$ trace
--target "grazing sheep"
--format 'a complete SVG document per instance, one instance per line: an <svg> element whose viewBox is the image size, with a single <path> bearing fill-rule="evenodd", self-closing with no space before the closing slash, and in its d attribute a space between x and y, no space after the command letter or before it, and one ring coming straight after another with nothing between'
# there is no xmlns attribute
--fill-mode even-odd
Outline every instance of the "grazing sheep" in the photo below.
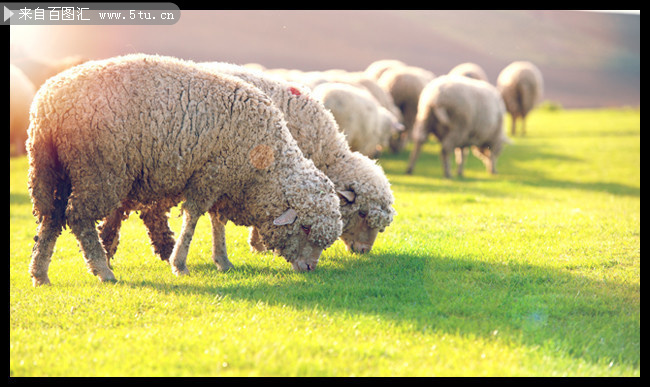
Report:
<svg viewBox="0 0 650 387"><path fill-rule="evenodd" d="M488 78L484 70L478 65L474 63L469 62L465 62L458 65L453 68L449 71L448 75L460 75L475 79L484 81L488 82Z"/></svg>
<svg viewBox="0 0 650 387"><path fill-rule="evenodd" d="M380 150L388 146L388 142L392 135L398 133L403 130L403 125L386 109L378 104L370 93L357 87L341 83L325 83L316 87L313 91L313 96L321 101L325 107L331 111L340 129L345 135L351 150L359 152L369 157L375 157Z"/></svg>
<svg viewBox="0 0 650 387"><path fill-rule="evenodd" d="M394 59L383 59L372 62L364 71L369 78L377 80L381 77L384 72L389 69L394 67L407 66L404 62Z"/></svg>
<svg viewBox="0 0 650 387"><path fill-rule="evenodd" d="M522 134L526 134L526 116L541 100L543 93L543 79L540 71L533 63L526 61L518 61L510 64L503 69L499 75L497 81L497 87L501 93L505 103L506 109L512 118L511 123L511 135L516 135L516 121L519 117L522 122Z"/></svg>
<svg viewBox="0 0 650 387"><path fill-rule="evenodd" d="M456 160L458 168L458 175L462 176L466 152L464 148L471 146L475 155L481 159L489 172L496 173L496 160L502 149L504 143L509 141L503 133L502 123L505 108L498 90L489 83L461 76L446 75L437 78L428 84L422 92L418 108L418 114L413 133L415 144L410 157L407 174L411 173L422 146L429 133L433 133L441 143L441 155L445 178L451 177L448 158L449 154L456 148L460 148L456 153Z"/></svg>
<svg viewBox="0 0 650 387"><path fill-rule="evenodd" d="M29 110L35 91L33 84L19 68L10 63L10 156L17 156L26 153L25 142L27 138L27 129L29 125Z"/></svg>
<svg viewBox="0 0 650 387"><path fill-rule="evenodd" d="M363 72L322 72L320 77L312 76L309 83L306 83L312 90L321 83L345 83L360 88L369 92L379 104L392 113L399 122L403 122L402 114L395 104L391 95L386 91L380 87L376 80L369 77Z"/></svg>
<svg viewBox="0 0 650 387"><path fill-rule="evenodd" d="M135 54L82 64L49 79L36 95L32 106L28 143L29 165L29 189L33 203L33 212L40 222L30 265L34 286L49 283L47 272L56 239L67 224L79 242L89 270L103 281L115 281L94 224L122 206L155 204L158 200L184 199L182 230L170 258L174 274L187 274L186 257L198 218L211 208L224 218L242 225L255 225L268 247L277 250L298 270L314 269L322 250L331 245L341 233L339 200L329 179L305 158L287 129L282 114L267 96L254 86L235 78L203 70L194 63L168 57Z"/></svg>
<svg viewBox="0 0 650 387"><path fill-rule="evenodd" d="M428 82L435 78L434 74L426 70L412 66L398 66L387 69L382 74L377 83L392 96L395 105L402 111L404 130L399 136L392 136L390 143L390 147L393 152L398 152L402 150L406 144L411 138L411 134L417 111L420 94L422 90Z"/></svg>
<svg viewBox="0 0 650 387"><path fill-rule="evenodd" d="M343 224L341 238L350 251L362 253L370 251L378 232L383 231L391 222L395 212L392 207L394 201L389 183L380 167L375 162L356 152L351 152L332 115L302 86L282 80L261 72L226 63L214 62L199 64L205 69L238 77L264 91L283 112L288 128L305 156L311 159L317 167L330 178L341 198L340 208ZM172 200L141 212L156 252L163 260L167 259L174 244L173 235L167 222L166 212L176 203ZM223 224L213 215L213 260L222 271L232 267L225 250ZM103 224L107 237L101 236L105 245L116 247L117 241L116 237L123 216L122 212L116 212ZM262 251L267 249L256 227L252 227L249 242L254 251ZM109 256L115 252L113 247Z"/></svg>
<svg viewBox="0 0 650 387"><path fill-rule="evenodd" d="M268 95L284 114L289 130L306 157L312 160L317 168L324 172L334 184L341 201L340 213L344 224L341 238L349 250L359 253L366 253L370 251L378 233L384 231L392 221L396 211L392 208L394 201L389 182L380 166L362 154L350 151L344 136L340 132L334 117L309 91L287 82L279 81L260 72L244 71L236 66L223 63L211 63L210 67L217 71L236 76L256 86Z"/></svg>

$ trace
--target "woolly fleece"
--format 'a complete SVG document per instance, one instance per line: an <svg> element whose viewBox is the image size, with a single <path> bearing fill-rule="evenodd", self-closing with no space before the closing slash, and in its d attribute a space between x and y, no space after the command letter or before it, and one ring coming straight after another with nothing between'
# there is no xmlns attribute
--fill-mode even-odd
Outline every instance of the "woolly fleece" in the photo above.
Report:
<svg viewBox="0 0 650 387"><path fill-rule="evenodd" d="M413 133L413 137L416 144L411 154L407 173L411 173L422 145L426 141L428 133L433 133L441 143L441 154L445 176L450 177L448 157L455 148L461 148L457 160L459 176L461 175L465 156L462 148L474 146L478 148L479 153L475 153L484 163L489 172L496 173L496 158L500 153L504 143L508 141L503 131L503 116L505 109L503 102L497 89L489 83L457 75L446 75L437 78L428 84L422 92L418 108L418 114Z"/></svg>
<svg viewBox="0 0 650 387"><path fill-rule="evenodd" d="M33 211L40 223L30 267L35 286L49 282L47 271L56 237L67 223L80 242L89 270L103 281L115 280L93 224L129 201L146 204L172 197L185 197L183 230L170 260L177 273L184 273L187 249L198 217L214 205L218 205L223 216L237 224L257 226L269 247L279 250L289 262L301 259L301 247L312 246L308 254L312 258L314 248L324 249L333 243L341 233L339 202L332 183L302 153L288 131L281 114L266 95L253 86L234 78L202 70L192 62L168 57L135 54L79 65L49 79L37 93L32 108L28 143L29 165L29 189L33 202ZM273 161L255 166L257 156L250 153L261 144L272 151ZM289 208L295 210L298 219L290 225L276 226L271 222ZM311 229L306 241L300 225L309 225Z"/></svg>
<svg viewBox="0 0 650 387"><path fill-rule="evenodd" d="M507 110L512 117L511 135L515 135L517 118L521 118L522 124L522 133L525 134L525 120L528 113L541 101L543 93L543 80L541 72L537 66L530 62L526 61L517 61L510 64L503 69L499 75L497 81L497 87L501 93Z"/></svg>
<svg viewBox="0 0 650 387"><path fill-rule="evenodd" d="M317 168L324 172L334 184L337 191L352 191L356 196L352 202L342 198L340 210L343 222L343 233L341 237L348 247L364 242L356 230L364 224L378 232L383 231L392 221L395 212L392 206L394 200L389 183L381 167L372 160L356 152L351 152L332 115L319 101L312 96L306 87L257 70L222 62L210 62L199 64L205 69L222 74L233 75L259 88L267 94L284 114L287 126L305 156L311 159ZM157 224L147 225L149 233L158 233L159 237L151 237L155 252L165 259L169 256L170 247L174 242L164 214L176 203L172 203L166 207L155 208L156 215L149 218L158 219ZM225 248L216 246L213 250L213 259L222 271L232 266L227 258ZM255 250L266 250L262 238L252 229L249 242ZM223 239L220 231L224 228L213 221L213 236L218 239ZM359 214L367 215L363 220Z"/></svg>

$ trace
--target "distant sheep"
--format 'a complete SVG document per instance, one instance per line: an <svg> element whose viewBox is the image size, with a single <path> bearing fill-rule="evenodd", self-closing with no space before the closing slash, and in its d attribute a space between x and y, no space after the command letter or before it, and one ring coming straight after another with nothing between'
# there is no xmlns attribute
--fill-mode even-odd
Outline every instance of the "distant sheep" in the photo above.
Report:
<svg viewBox="0 0 650 387"><path fill-rule="evenodd" d="M365 90L370 93L378 103L392 113L399 122L403 121L402 113L395 104L392 97L387 91L380 87L376 80L370 77L364 72L351 72L339 71L335 72L327 71L321 73L321 77L312 76L311 81L307 84L312 90L317 86L323 83L345 83Z"/></svg>
<svg viewBox="0 0 650 387"><path fill-rule="evenodd" d="M402 150L406 144L411 138L411 133L417 112L417 108L421 92L427 83L434 79L435 75L430 71L413 66L395 66L384 71L378 80L378 84L392 96L395 105L399 108L402 113L405 130L399 136L391 137L390 146L394 153Z"/></svg>
<svg viewBox="0 0 650 387"><path fill-rule="evenodd" d="M382 75L385 71L393 67L397 67L406 66L406 63L399 60L393 59L382 59L372 62L365 70L365 74L372 79L378 80Z"/></svg>
<svg viewBox="0 0 650 387"><path fill-rule="evenodd" d="M470 62L466 62L458 65L453 68L449 71L448 75L460 75L475 79L484 81L488 83L488 78L484 70L478 65L474 63Z"/></svg>
<svg viewBox="0 0 650 387"><path fill-rule="evenodd" d="M386 109L378 104L374 98L369 92L347 84L339 83L324 83L313 89L313 96L321 101L325 107L331 111L340 129L346 136L348 143L353 151L357 151L369 157L375 157L378 152L387 147L391 136L403 130L403 125Z"/></svg>
<svg viewBox="0 0 650 387"><path fill-rule="evenodd" d="M20 69L12 64L10 64L10 96L9 100L10 104L10 156L17 156L26 153L25 143L27 136L27 129L29 125L29 111L32 100L35 93L35 89L32 83Z"/></svg>
<svg viewBox="0 0 650 387"><path fill-rule="evenodd" d="M202 70L192 62L166 57L135 54L82 64L49 79L37 93L32 105L28 144L29 166L29 189L33 203L33 212L40 223L29 269L35 286L49 283L48 270L55 242L66 224L79 241L88 269L102 281L115 281L94 224L122 206L155 204L158 199L183 198L183 228L170 258L173 273L187 274L186 257L198 218L210 209L236 224L256 226L269 248L276 249L298 270L313 270L323 249L331 245L341 233L339 201L331 181L305 158L287 129L282 114L260 90L236 78Z"/></svg>
<svg viewBox="0 0 650 387"><path fill-rule="evenodd" d="M410 157L407 175L412 172L422 146L429 133L433 133L441 143L441 156L445 178L451 177L448 157L457 147L456 158L458 175L462 177L466 152L464 148L472 146L474 154L481 159L489 172L496 173L496 162L504 144L508 141L503 132L502 124L505 108L498 90L488 83L461 76L446 75L437 78L428 84L422 92L418 109L418 114L413 133L415 145Z"/></svg>
<svg viewBox="0 0 650 387"><path fill-rule="evenodd" d="M501 93L505 103L506 109L511 116L511 135L516 135L516 120L519 118L522 122L521 132L525 135L526 131L526 115L541 101L543 93L543 80L541 72L535 65L527 61L518 61L512 63L503 69L499 75L497 81L497 87Z"/></svg>

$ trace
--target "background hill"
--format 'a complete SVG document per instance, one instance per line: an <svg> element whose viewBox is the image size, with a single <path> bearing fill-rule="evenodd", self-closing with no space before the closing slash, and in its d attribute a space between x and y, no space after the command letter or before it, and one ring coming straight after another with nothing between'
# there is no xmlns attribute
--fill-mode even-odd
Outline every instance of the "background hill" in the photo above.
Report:
<svg viewBox="0 0 650 387"><path fill-rule="evenodd" d="M183 10L179 21L171 26L11 26L12 62L26 55L56 59L69 55L83 55L92 59L136 52L143 52L177 56L198 61L217 60L239 63L256 62L270 68L278 67L318 70L337 68L353 71L363 69L375 59L394 58L443 74L460 62L471 61L481 64L493 84L500 70L513 60L531 60L539 66L545 78L545 98L568 107L640 106L640 15L612 13L565 11L461 11L335 10L315 11L271 10L249 11L223 10Z"/></svg>

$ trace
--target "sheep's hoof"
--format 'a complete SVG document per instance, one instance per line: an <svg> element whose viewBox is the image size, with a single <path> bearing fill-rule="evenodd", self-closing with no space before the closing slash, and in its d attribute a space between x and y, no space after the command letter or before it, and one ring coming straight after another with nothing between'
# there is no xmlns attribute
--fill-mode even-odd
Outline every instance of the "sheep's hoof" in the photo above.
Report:
<svg viewBox="0 0 650 387"><path fill-rule="evenodd" d="M190 273L187 267L180 268L174 267L172 267L172 270L173 274L180 277L181 276L189 275Z"/></svg>
<svg viewBox="0 0 650 387"><path fill-rule="evenodd" d="M233 268L233 264L226 258L225 260L216 261L216 259L214 262L216 266L219 271L225 272Z"/></svg>
<svg viewBox="0 0 650 387"><path fill-rule="evenodd" d="M36 287L43 285L51 285L50 281L48 277L49 276L46 276L42 278L38 278L34 277L32 278L33 282L33 286Z"/></svg>
<svg viewBox="0 0 650 387"><path fill-rule="evenodd" d="M102 275L98 275L100 282L105 283L115 283L118 281L117 280L112 272Z"/></svg>

